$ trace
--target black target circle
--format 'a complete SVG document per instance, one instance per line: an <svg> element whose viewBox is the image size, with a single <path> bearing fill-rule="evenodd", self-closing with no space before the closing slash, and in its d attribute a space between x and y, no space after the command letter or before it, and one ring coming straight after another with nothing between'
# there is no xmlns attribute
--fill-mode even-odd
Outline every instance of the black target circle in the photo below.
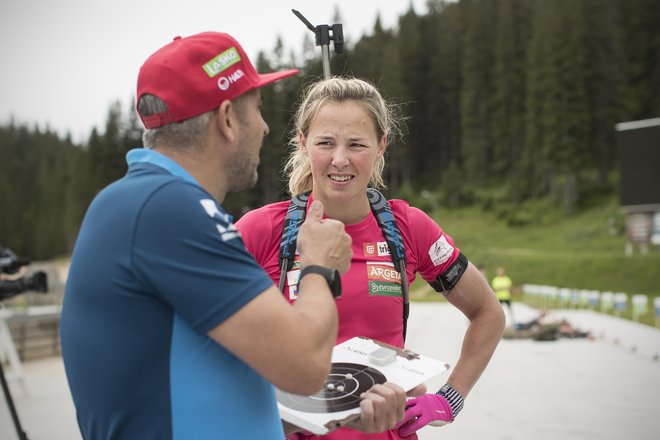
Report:
<svg viewBox="0 0 660 440"><path fill-rule="evenodd" d="M358 408L360 401L360 394L370 389L373 385L385 383L387 379L384 374L374 368L360 364L348 363L333 363L330 373L326 379L324 386L316 393L310 396L303 396L287 393L277 390L277 398L280 403L289 408L303 412L316 413L333 413Z"/></svg>

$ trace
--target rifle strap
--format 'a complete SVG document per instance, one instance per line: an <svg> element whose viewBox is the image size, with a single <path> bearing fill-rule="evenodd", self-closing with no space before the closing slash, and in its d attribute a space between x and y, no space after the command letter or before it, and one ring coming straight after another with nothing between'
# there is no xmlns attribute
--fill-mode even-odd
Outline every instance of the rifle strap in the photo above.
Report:
<svg viewBox="0 0 660 440"><path fill-rule="evenodd" d="M405 248L403 238L389 204L383 195L375 189L367 188L367 195L371 208L389 248L392 261L401 278L401 283L403 302L403 335L405 340L407 329L407 322L409 314L409 293L406 268ZM289 205L285 219L280 243L279 266L281 270L279 288L283 292L287 271L292 266L294 260L298 233L306 214L306 208L310 195L310 191L293 197Z"/></svg>

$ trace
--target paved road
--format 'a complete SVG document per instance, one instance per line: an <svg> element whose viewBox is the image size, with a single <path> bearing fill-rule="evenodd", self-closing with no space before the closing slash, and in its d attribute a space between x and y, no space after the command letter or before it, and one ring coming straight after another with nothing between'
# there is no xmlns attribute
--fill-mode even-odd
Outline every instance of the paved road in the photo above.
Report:
<svg viewBox="0 0 660 440"><path fill-rule="evenodd" d="M420 440L444 439L532 440L618 440L622 439L647 440L660 439L660 330L584 311L559 311L553 315L566 317L574 324L593 332L595 339L563 340L551 342L537 342L529 340L503 340L489 367L466 401L465 408L454 424L440 428L427 427L420 431ZM60 357L24 363L25 376L24 387L14 380L10 384L21 422L30 440L80 440L74 413ZM409 348L455 365L467 321L461 314L445 303L412 303L409 327ZM0 400L0 439L12 440L17 438L4 400ZM518 321L534 317L535 311L516 303L514 313ZM440 378L429 386L434 389L442 385L444 378Z"/></svg>
<svg viewBox="0 0 660 440"><path fill-rule="evenodd" d="M594 332L595 340L580 339L539 342L528 340L503 340L486 371L468 398L463 411L455 423L441 428L428 427L420 432L420 440L442 439L537 440L587 440L660 439L660 362L653 359L660 351L660 331L633 323L589 312L565 311L554 313L558 317L567 317L571 323ZM455 363L460 349L461 327L468 324L461 314L443 304L425 304L412 310L418 316L411 322L410 347ZM517 304L514 313L518 319L532 318L537 312ZM432 342L435 337L440 337L439 343Z"/></svg>

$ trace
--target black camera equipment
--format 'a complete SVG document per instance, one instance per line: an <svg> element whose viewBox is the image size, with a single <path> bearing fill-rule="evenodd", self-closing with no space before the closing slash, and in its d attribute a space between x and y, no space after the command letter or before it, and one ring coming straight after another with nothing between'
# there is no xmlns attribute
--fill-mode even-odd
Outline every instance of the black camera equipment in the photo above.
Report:
<svg viewBox="0 0 660 440"><path fill-rule="evenodd" d="M26 291L33 291L45 293L48 291L47 274L42 271L37 271L30 275L11 279L4 279L0 278L0 301L2 301ZM11 249L0 246L0 274L16 275L21 268L30 264L30 260L26 258L19 258ZM28 440L27 434L22 429L13 401L3 369L2 362L0 362L0 379L5 397L19 440Z"/></svg>
<svg viewBox="0 0 660 440"><path fill-rule="evenodd" d="M329 44L332 39L333 45L335 52L339 54L343 52L344 39L343 34L343 28L342 24L327 25L327 24L315 26L310 23L299 11L292 9L292 11L311 31L315 33L315 42L317 46L321 46L322 52L322 62L324 77L326 79L330 78L330 63Z"/></svg>
<svg viewBox="0 0 660 440"><path fill-rule="evenodd" d="M28 276L21 277L13 279L0 279L0 301L4 300L26 291L34 291L44 293L48 291L47 276L45 272L41 271L37 271ZM30 259L17 257L11 249L0 246L0 274L4 273L10 275L15 275L24 266L30 265Z"/></svg>

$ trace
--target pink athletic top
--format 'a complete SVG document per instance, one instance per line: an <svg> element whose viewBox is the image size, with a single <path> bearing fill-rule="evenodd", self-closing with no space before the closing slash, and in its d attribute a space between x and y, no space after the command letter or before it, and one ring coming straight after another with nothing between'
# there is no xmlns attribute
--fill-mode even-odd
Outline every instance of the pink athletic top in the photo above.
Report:
<svg viewBox="0 0 660 440"><path fill-rule="evenodd" d="M403 334L403 301L401 287L401 277L393 265L385 239L375 217L371 214L357 224L346 225L346 231L352 238L353 257L350 270L342 276L342 295L336 300L339 316L338 344L355 336L364 336L400 347L404 347ZM425 213L401 200L390 200L389 202L404 240L406 255L408 284L412 284L418 272L429 283L449 267L460 254L452 239ZM279 246L289 201L268 205L245 214L236 224L246 247L275 283L279 282ZM395 431L369 435L348 429L339 429L326 436L313 438L336 439L400 439ZM297 297L297 282L300 269L297 254L294 264L287 274L283 295L293 303ZM416 434L405 439L417 439Z"/></svg>

